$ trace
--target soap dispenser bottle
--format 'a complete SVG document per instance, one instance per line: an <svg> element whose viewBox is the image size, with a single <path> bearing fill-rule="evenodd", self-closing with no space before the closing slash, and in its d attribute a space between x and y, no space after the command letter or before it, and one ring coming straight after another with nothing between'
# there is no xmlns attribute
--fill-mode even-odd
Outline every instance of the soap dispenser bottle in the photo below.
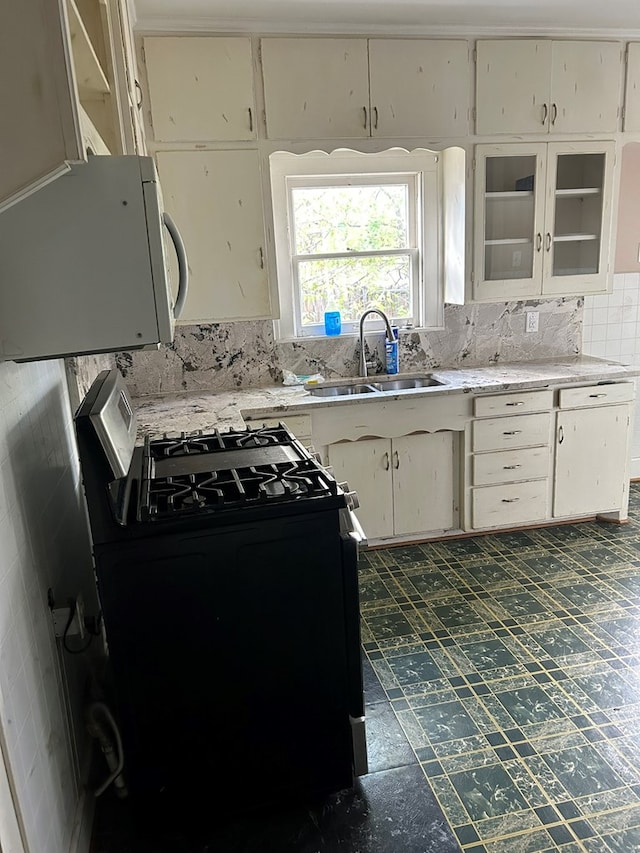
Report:
<svg viewBox="0 0 640 853"><path fill-rule="evenodd" d="M324 318L325 334L328 336L338 336L341 332L341 315L334 302L330 302L327 307L324 314Z"/></svg>
<svg viewBox="0 0 640 853"><path fill-rule="evenodd" d="M385 335L385 347L386 369L386 373L390 375L399 373L398 337L398 327L394 326L392 327L393 337L392 341Z"/></svg>

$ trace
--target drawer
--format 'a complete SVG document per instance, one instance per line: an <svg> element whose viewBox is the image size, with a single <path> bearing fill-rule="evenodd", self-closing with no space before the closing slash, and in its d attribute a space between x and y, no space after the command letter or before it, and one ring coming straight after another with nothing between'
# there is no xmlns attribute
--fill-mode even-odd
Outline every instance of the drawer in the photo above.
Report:
<svg viewBox="0 0 640 853"><path fill-rule="evenodd" d="M623 382L625 383L606 384L584 387L563 389L559 391L559 408L587 407L633 401L635 394L635 386L633 382Z"/></svg>
<svg viewBox="0 0 640 853"><path fill-rule="evenodd" d="M551 415L548 411L541 413L491 419L477 420L473 422L472 443L473 452L508 449L514 447L525 447L539 445L548 445L551 419Z"/></svg>
<svg viewBox="0 0 640 853"><path fill-rule="evenodd" d="M488 527L513 525L544 520L549 517L548 502L548 479L542 479L515 484L497 485L472 489L472 525L475 529Z"/></svg>
<svg viewBox="0 0 640 853"><path fill-rule="evenodd" d="M553 392L548 389L486 396L479 396L474 399L474 415L479 416L486 416L503 414L507 415L512 414L550 410L553 406Z"/></svg>
<svg viewBox="0 0 640 853"><path fill-rule="evenodd" d="M475 486L543 478L548 476L550 457L548 447L535 447L489 453L474 456L472 462L473 482Z"/></svg>

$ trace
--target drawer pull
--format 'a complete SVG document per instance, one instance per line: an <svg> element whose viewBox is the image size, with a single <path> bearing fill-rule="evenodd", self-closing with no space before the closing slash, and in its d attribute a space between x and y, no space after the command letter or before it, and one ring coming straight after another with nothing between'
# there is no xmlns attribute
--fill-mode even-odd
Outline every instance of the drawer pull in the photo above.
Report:
<svg viewBox="0 0 640 853"><path fill-rule="evenodd" d="M523 431L521 430L513 430L511 431L505 431L504 430L503 435L508 436L516 435L521 433Z"/></svg>
<svg viewBox="0 0 640 853"><path fill-rule="evenodd" d="M508 402L507 401L506 406L511 407L520 406L524 405L524 401L516 401L514 402Z"/></svg>
<svg viewBox="0 0 640 853"><path fill-rule="evenodd" d="M384 470L388 471L390 467L389 454L388 452L385 452L382 458L383 460L383 464Z"/></svg>
<svg viewBox="0 0 640 853"><path fill-rule="evenodd" d="M595 394L590 394L589 397L592 398L602 398L607 396L607 394L605 393L599 393Z"/></svg>
<svg viewBox="0 0 640 853"><path fill-rule="evenodd" d="M506 503L510 503L519 501L521 499L518 497L512 497L514 498L504 499L503 497L502 502Z"/></svg>
<svg viewBox="0 0 640 853"><path fill-rule="evenodd" d="M503 470L515 470L520 468L523 466L520 464L512 464L514 465L509 465L503 466Z"/></svg>
<svg viewBox="0 0 640 853"><path fill-rule="evenodd" d="M393 455L394 463L394 469L399 469L399 456L398 451L394 451Z"/></svg>

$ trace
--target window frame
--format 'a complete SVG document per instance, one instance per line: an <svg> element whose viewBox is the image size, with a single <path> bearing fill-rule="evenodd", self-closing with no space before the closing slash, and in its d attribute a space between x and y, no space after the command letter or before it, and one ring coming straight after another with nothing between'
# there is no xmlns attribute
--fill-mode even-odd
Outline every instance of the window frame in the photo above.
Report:
<svg viewBox="0 0 640 853"><path fill-rule="evenodd" d="M442 224L442 178L440 166L440 153L423 149L408 150L395 148L376 153L364 153L342 148L332 152L314 151L299 155L281 151L275 152L269 157L276 256L277 286L280 319L274 322L277 339L301 340L325 335L320 323L302 329L300 315L300 294L293 266L296 260L291 203L291 188L298 186L333 185L349 185L349 178L355 184L406 183L407 175L413 184L414 210L412 215L416 241L412 262L414 314L411 325L418 328L442 328L444 316L442 276L443 229ZM342 334L358 334L357 322L343 322ZM372 256L372 252L338 253L338 257ZM382 321L372 316L369 328L384 328ZM410 250L398 250L403 255Z"/></svg>

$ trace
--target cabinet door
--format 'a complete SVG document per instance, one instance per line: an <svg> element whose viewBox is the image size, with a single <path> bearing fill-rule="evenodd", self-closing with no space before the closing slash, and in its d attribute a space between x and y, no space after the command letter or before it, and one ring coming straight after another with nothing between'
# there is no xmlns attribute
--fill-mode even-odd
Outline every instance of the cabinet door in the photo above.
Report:
<svg viewBox="0 0 640 853"><path fill-rule="evenodd" d="M77 92L71 65L69 31L63 4L46 0L7 0L3 6L0 34L0 75L3 81L2 111L3 119L0 125L0 145L3 167L0 171L0 210L30 193L67 171L69 162L83 160L82 145L77 107Z"/></svg>
<svg viewBox="0 0 640 853"><path fill-rule="evenodd" d="M467 41L440 40L374 39L369 42L371 102L371 131L373 137L434 136L453 137L468 135L468 122L470 83L469 52Z"/></svg>
<svg viewBox="0 0 640 853"><path fill-rule="evenodd" d="M625 99L624 124L624 130L628 132L636 132L640 131L640 43L630 43L627 48L627 69Z"/></svg>
<svg viewBox="0 0 640 853"><path fill-rule="evenodd" d="M351 442L343 442L329 445L328 456L336 478L339 482L347 481L351 489L357 491L360 506L356 513L367 537L371 539L392 536L394 531L393 524L392 482L391 465L391 442L386 439L373 439Z"/></svg>
<svg viewBox="0 0 640 853"><path fill-rule="evenodd" d="M255 110L253 96L253 72L249 37L149 37L144 39L144 54L148 81L154 139L160 142L199 142L215 140L250 140L255 138Z"/></svg>
<svg viewBox="0 0 640 853"><path fill-rule="evenodd" d="M268 138L279 139L360 138L369 136L369 98L367 40L363 38L345 39L317 38L264 38L261 43L267 129Z"/></svg>
<svg viewBox="0 0 640 853"><path fill-rule="evenodd" d="M453 432L411 435L392 440L394 531L397 535L452 528L454 515L454 463Z"/></svg>
<svg viewBox="0 0 640 853"><path fill-rule="evenodd" d="M590 409L560 411L557 416L555 477L554 482L554 517L577 516L617 510L623 506L626 483L628 479L628 437L630 410L628 404Z"/></svg>
<svg viewBox="0 0 640 853"><path fill-rule="evenodd" d="M572 40L570 41L552 41L550 125L550 130L555 133L615 132L618 127L622 62L622 45L617 42L595 42Z"/></svg>
<svg viewBox="0 0 640 853"><path fill-rule="evenodd" d="M614 142L568 144L554 143L549 145L547 165L548 179L545 219L543 289L543 295L584 294L606 290L610 280L609 271L611 242Z"/></svg>
<svg viewBox="0 0 640 853"><path fill-rule="evenodd" d="M179 224L185 243L190 271L189 293L180 322L185 323L261 318L270 317L270 303L264 251L264 233L258 153L253 150L220 151L159 152L156 158L166 208Z"/></svg>
<svg viewBox="0 0 640 853"><path fill-rule="evenodd" d="M477 67L477 102L476 133L482 135L505 133L538 133L547 131L550 111L550 79L551 41L522 39L508 40L479 40L476 47Z"/></svg>
<svg viewBox="0 0 640 853"><path fill-rule="evenodd" d="M496 146L480 145L475 148L475 180L474 299L511 299L539 295L541 291L544 200L545 202L546 143Z"/></svg>

